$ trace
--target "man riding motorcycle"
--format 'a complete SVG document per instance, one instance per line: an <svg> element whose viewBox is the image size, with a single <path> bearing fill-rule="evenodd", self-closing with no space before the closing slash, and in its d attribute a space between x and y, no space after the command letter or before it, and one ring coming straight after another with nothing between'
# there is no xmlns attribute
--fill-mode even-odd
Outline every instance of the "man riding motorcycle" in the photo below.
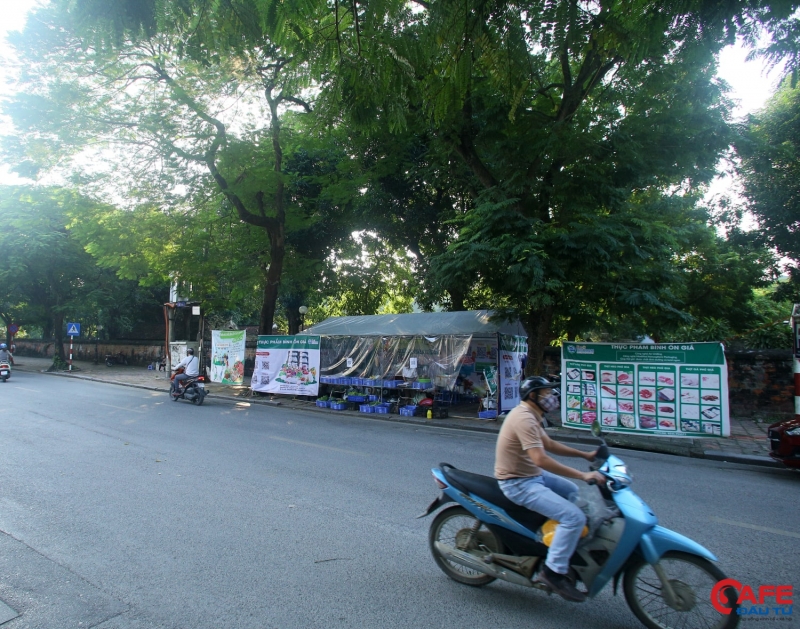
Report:
<svg viewBox="0 0 800 629"><path fill-rule="evenodd" d="M173 395L179 394L181 387L181 382L199 375L199 358L195 356L193 348L188 348L186 357L175 366L173 370L176 371L181 368L185 370L181 373L177 374L174 378L171 390Z"/></svg>
<svg viewBox="0 0 800 629"><path fill-rule="evenodd" d="M567 600L578 602L585 600L586 594L577 589L567 575L570 559L576 548L586 521L583 511L573 503L578 494L578 487L562 476L590 482L604 483L604 477L597 472L583 472L560 463L549 456L548 452L556 455L582 458L592 462L597 452L584 452L551 440L543 428L544 414L560 407L560 394L555 383L541 376L528 377L520 385L520 404L507 415L499 432L496 448L495 476L504 495L513 502L559 522L548 552L544 568L536 578Z"/></svg>
<svg viewBox="0 0 800 629"><path fill-rule="evenodd" d="M13 358L12 354L8 350L7 343L0 343L0 363L5 363L10 365L13 364Z"/></svg>

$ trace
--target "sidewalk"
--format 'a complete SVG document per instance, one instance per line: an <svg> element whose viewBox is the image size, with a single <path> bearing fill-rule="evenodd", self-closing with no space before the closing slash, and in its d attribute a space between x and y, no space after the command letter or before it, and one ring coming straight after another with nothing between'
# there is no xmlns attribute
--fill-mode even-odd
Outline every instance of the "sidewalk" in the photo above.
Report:
<svg viewBox="0 0 800 629"><path fill-rule="evenodd" d="M717 460L768 466L783 467L770 458L766 424L751 419L731 418L731 438L675 438L611 433L605 436L609 445L630 449ZM313 401L288 398L253 397L248 386L233 387L210 382L206 387L209 393L209 399L216 398L255 404L261 404L322 413L355 416L377 420L437 426L482 432L497 433L502 422L480 420L476 418L452 416L446 419L428 420L416 417L403 417L395 414L365 416L358 413L317 408ZM153 371L137 366L120 366L106 367L103 362L97 365L86 361L75 361L72 372L58 372L52 375L98 381L154 390L168 391L170 381L165 372ZM592 445L595 441L589 432L562 428L556 417L556 424L547 431L556 440L570 443ZM53 359L21 356L16 359L16 370L41 372L51 366Z"/></svg>

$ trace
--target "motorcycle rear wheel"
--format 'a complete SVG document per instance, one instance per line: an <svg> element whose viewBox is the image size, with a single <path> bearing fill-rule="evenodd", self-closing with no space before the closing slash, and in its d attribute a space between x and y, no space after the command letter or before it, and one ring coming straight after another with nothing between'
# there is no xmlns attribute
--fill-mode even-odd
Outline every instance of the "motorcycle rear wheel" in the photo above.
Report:
<svg viewBox="0 0 800 629"><path fill-rule="evenodd" d="M205 395L204 391L195 388L193 392L194 396L192 399L192 403L198 406L202 405L204 401Z"/></svg>
<svg viewBox="0 0 800 629"><path fill-rule="evenodd" d="M444 558L435 547L435 542L439 542L466 552L488 549L484 552L502 553L504 548L503 543L485 525L481 526L470 542L470 531L478 521L474 516L461 506L450 506L437 514L432 523L429 532L429 546L434 559L439 568L448 576L458 582L468 585L477 587L486 585L496 580L496 578L471 569Z"/></svg>
<svg viewBox="0 0 800 629"><path fill-rule="evenodd" d="M680 600L682 610L671 606L663 599L661 581L650 564L641 558L627 569L624 576L623 587L626 600L632 612L648 629L732 629L738 625L740 618L734 605L729 616L722 614L713 607L711 601L711 591L716 583L726 578L725 574L713 563L701 557L681 552L667 552L659 561Z"/></svg>

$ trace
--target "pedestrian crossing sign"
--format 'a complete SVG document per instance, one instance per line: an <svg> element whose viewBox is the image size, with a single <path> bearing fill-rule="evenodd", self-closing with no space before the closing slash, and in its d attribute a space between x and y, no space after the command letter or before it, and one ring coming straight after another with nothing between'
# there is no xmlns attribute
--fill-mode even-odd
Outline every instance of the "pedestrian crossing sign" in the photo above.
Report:
<svg viewBox="0 0 800 629"><path fill-rule="evenodd" d="M76 322L67 322L67 336L80 336L80 332L81 324Z"/></svg>

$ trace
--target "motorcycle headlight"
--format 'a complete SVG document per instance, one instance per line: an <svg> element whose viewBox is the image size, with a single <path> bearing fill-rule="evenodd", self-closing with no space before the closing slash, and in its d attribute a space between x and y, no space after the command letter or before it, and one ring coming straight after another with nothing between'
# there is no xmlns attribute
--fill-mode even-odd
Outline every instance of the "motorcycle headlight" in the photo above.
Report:
<svg viewBox="0 0 800 629"><path fill-rule="evenodd" d="M789 436L800 436L800 426L787 430L785 434Z"/></svg>

